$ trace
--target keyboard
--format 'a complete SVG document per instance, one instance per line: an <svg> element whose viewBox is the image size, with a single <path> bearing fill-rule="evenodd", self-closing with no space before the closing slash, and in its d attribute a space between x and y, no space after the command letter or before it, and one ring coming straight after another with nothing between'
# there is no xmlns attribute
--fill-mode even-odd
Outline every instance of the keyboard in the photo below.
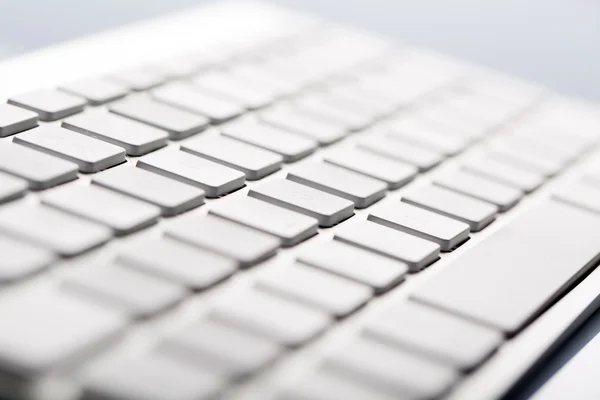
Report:
<svg viewBox="0 0 600 400"><path fill-rule="evenodd" d="M600 239L600 173L595 147L600 136L600 107L555 93L539 85L429 51L393 43L377 35L258 2L225 2L170 15L60 45L0 63L0 394L7 399L276 399L280 400L493 399L511 396L511 389L598 306Z"/></svg>

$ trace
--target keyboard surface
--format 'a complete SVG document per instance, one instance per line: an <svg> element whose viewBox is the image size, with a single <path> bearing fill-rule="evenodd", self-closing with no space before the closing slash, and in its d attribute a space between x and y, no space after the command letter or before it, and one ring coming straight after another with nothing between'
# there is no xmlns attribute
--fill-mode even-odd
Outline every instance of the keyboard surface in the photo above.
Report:
<svg viewBox="0 0 600 400"><path fill-rule="evenodd" d="M378 399L500 399L552 347L597 307L600 251L600 168L595 161L600 133L600 108L527 82L420 49L395 44L375 35L262 4L231 2L147 22L0 63L0 319L7 328L0 331L0 394L9 398L56 399L276 399L299 400Z"/></svg>

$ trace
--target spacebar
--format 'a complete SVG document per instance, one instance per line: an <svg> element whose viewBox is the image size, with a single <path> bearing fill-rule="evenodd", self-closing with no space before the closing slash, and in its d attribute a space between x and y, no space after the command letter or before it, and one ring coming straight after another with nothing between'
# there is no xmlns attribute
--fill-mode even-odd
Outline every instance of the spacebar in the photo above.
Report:
<svg viewBox="0 0 600 400"><path fill-rule="evenodd" d="M600 216L554 200L549 200L527 211L466 252L428 281L412 295L414 299L466 317L503 331L508 335L513 335L548 307L580 277L596 265L600 252Z"/></svg>

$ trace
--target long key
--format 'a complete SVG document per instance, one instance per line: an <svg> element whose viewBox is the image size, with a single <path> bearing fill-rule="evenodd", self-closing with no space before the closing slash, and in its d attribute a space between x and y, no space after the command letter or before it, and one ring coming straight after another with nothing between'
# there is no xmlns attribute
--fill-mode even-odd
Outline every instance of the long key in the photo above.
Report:
<svg viewBox="0 0 600 400"><path fill-rule="evenodd" d="M43 126L17 135L12 141L64 159L76 163L79 167L80 171L86 173L93 173L113 166L121 163L125 161L125 150L120 147L65 129L53 126Z"/></svg>
<svg viewBox="0 0 600 400"><path fill-rule="evenodd" d="M36 127L38 124L38 115L31 111L27 110L8 104L0 104L0 137L5 137Z"/></svg>
<svg viewBox="0 0 600 400"><path fill-rule="evenodd" d="M89 79L83 80L68 83L60 86L59 90L85 98L90 105L101 105L116 100L125 96L128 92L127 88L124 86L105 78L93 78Z"/></svg>
<svg viewBox="0 0 600 400"><path fill-rule="evenodd" d="M255 198L298 212L317 219L320 226L328 227L336 224L353 215L354 204L347 200L300 184L287 180L274 180L253 188L249 191L248 195Z"/></svg>
<svg viewBox="0 0 600 400"><path fill-rule="evenodd" d="M55 90L41 90L24 94L9 98L7 103L30 110L38 114L41 121L54 121L82 111L86 104L86 100L81 97Z"/></svg>
<svg viewBox="0 0 600 400"><path fill-rule="evenodd" d="M7 174L0 171L0 204L16 199L25 195L28 187L28 183L24 180Z"/></svg>
<svg viewBox="0 0 600 400"><path fill-rule="evenodd" d="M512 187L514 187L528 193L532 192L542 185L546 179L544 175L517 167L504 162L488 158L483 160L469 161L462 165L462 169Z"/></svg>
<svg viewBox="0 0 600 400"><path fill-rule="evenodd" d="M600 188L593 185L587 184L584 182L578 182L572 183L561 188L553 194L553 197L558 200L587 210L593 212L600 214Z"/></svg>
<svg viewBox="0 0 600 400"><path fill-rule="evenodd" d="M583 274L599 260L600 238L597 233L600 228L600 216L554 200L548 200L527 211L465 253L437 275L416 290L412 297L418 300L496 328L513 335L546 308Z"/></svg>
<svg viewBox="0 0 600 400"><path fill-rule="evenodd" d="M165 150L144 156L137 163L137 167L198 187L205 191L207 197L218 197L244 186L245 176L243 173L219 164L193 155L182 151L172 151L166 148Z"/></svg>

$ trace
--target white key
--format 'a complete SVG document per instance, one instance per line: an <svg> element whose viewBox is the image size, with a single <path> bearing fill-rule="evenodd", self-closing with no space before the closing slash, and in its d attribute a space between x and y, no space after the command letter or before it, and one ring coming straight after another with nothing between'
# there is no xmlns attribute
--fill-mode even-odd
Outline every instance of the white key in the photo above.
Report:
<svg viewBox="0 0 600 400"><path fill-rule="evenodd" d="M353 202L356 208L366 208L384 197L386 193L387 187L386 183L330 164L322 163L303 166L288 173L287 178L288 179L337 196L345 198Z"/></svg>
<svg viewBox="0 0 600 400"><path fill-rule="evenodd" d="M463 163L462 168L468 172L482 176L498 182L521 190L527 193L534 191L544 183L546 177L541 174L532 171L528 171L518 167L513 166L505 162L494 160L489 158L484 160L476 160Z"/></svg>
<svg viewBox="0 0 600 400"><path fill-rule="evenodd" d="M28 181L30 190L38 190L57 185L77 178L78 166L77 164L34 150L24 146L5 141L0 143L0 170Z"/></svg>
<svg viewBox="0 0 600 400"><path fill-rule="evenodd" d="M178 214L199 206L204 203L204 190L144 170L140 168L134 168L129 165L125 165L110 169L94 176L92 183L117 192L145 201L161 208L161 215L170 216Z"/></svg>
<svg viewBox="0 0 600 400"><path fill-rule="evenodd" d="M285 162L293 162L303 158L314 152L318 148L318 143L312 139L304 138L270 126L250 121L239 123L234 123L221 127L222 134L229 137L273 152L281 155Z"/></svg>
<svg viewBox="0 0 600 400"><path fill-rule="evenodd" d="M398 203L390 206L373 211L368 215L368 220L372 221L391 228L395 229L438 243L443 251L449 251L468 239L470 229L469 225L451 218L404 203Z"/></svg>
<svg viewBox="0 0 600 400"><path fill-rule="evenodd" d="M258 180L280 169L284 159L281 155L223 136L217 136L215 137L198 137L187 141L181 146L181 150L193 154L238 170L245 174L247 180Z"/></svg>
<svg viewBox="0 0 600 400"><path fill-rule="evenodd" d="M406 163L416 166L421 171L427 171L443 161L444 156L440 153L407 143L403 143L396 140L378 136L373 136L362 140L358 144L360 148L378 154L396 161L400 161Z"/></svg>
<svg viewBox="0 0 600 400"><path fill-rule="evenodd" d="M124 235L144 228L155 223L160 213L160 208L96 186L71 185L62 187L47 193L42 198L43 203L66 212L106 225L112 229L116 235Z"/></svg>
<svg viewBox="0 0 600 400"><path fill-rule="evenodd" d="M166 146L168 138L167 132L143 124L111 113L90 112L74 116L62 121L61 127L116 145L125 149L128 155L135 156L140 156L162 147Z"/></svg>
<svg viewBox="0 0 600 400"><path fill-rule="evenodd" d="M38 124L38 115L34 112L27 110L8 104L0 104L0 137L5 137L36 127Z"/></svg>
<svg viewBox="0 0 600 400"><path fill-rule="evenodd" d="M354 113L336 105L328 100L326 96L312 94L308 94L294 100L294 106L302 113L315 118L320 118L346 127L350 131L358 131L363 129L371 123L371 119L359 114Z"/></svg>
<svg viewBox="0 0 600 400"><path fill-rule="evenodd" d="M256 287L260 289L321 310L337 318L345 317L365 304L373 296L373 291L369 287L323 271L299 264L291 266L283 266L267 272L256 281Z"/></svg>
<svg viewBox="0 0 600 400"><path fill-rule="evenodd" d="M42 270L52 263L55 258L53 254L47 250L11 238L2 234L0 237L0 253L3 257L0 257L0 283L8 283L28 276Z"/></svg>
<svg viewBox="0 0 600 400"><path fill-rule="evenodd" d="M406 263L411 271L415 272L424 268L439 258L440 246L433 242L393 229L384 226L370 221L359 221L350 224L335 234L335 239L397 260Z"/></svg>
<svg viewBox="0 0 600 400"><path fill-rule="evenodd" d="M202 90L206 92L241 104L248 109L256 109L264 106L270 103L274 100L273 93L265 88L258 88L253 85L249 85L247 81L234 76L233 74L225 72L211 72L213 73L200 74L192 80L193 84L198 86L198 90Z"/></svg>
<svg viewBox="0 0 600 400"><path fill-rule="evenodd" d="M240 198L233 198L215 205L208 213L261 231L276 236L281 239L283 246L292 246L316 234L319 222L315 219L302 214L291 211L251 197L244 197Z"/></svg>
<svg viewBox="0 0 600 400"><path fill-rule="evenodd" d="M116 72L106 78L126 87L131 90L136 91L144 91L157 86L163 83L164 77L161 75L148 69L133 69Z"/></svg>
<svg viewBox="0 0 600 400"><path fill-rule="evenodd" d="M539 148L527 149L516 146L509 147L504 145L502 148L492 149L487 153L487 157L494 158L523 169L541 174L545 176L550 177L557 173L564 167L565 163L564 161L541 155Z"/></svg>
<svg viewBox="0 0 600 400"><path fill-rule="evenodd" d="M324 156L324 162L330 163L361 174L386 182L389 189L396 189L403 186L410 181L416 176L418 169L412 165L392 160L376 154L358 149L349 148L349 149L338 150Z"/></svg>
<svg viewBox="0 0 600 400"><path fill-rule="evenodd" d="M434 186L428 186L411 191L402 197L401 201L431 211L450 217L469 224L471 231L476 232L484 228L496 219L498 209L495 205L462 195L449 190Z"/></svg>
<svg viewBox="0 0 600 400"><path fill-rule="evenodd" d="M274 180L252 188L247 195L303 214L315 218L319 221L319 225L327 227L332 226L352 216L353 214L354 204L348 200L287 180Z"/></svg>
<svg viewBox="0 0 600 400"><path fill-rule="evenodd" d="M38 114L41 121L54 121L82 111L86 104L86 100L81 97L55 90L39 90L41 91L31 92L9 98L7 103L30 110Z"/></svg>
<svg viewBox="0 0 600 400"><path fill-rule="evenodd" d="M574 182L564 186L559 189L553 194L553 198L558 200L595 213L600 213L600 188L593 185L587 184L584 182L578 181L580 182Z"/></svg>
<svg viewBox="0 0 600 400"><path fill-rule="evenodd" d="M80 171L86 173L91 173L99 171L121 163L125 161L125 150L120 147L65 129L53 126L43 126L17 135L12 141L30 147L75 163L79 166Z"/></svg>
<svg viewBox="0 0 600 400"><path fill-rule="evenodd" d="M0 204L16 199L25 195L28 187L28 182L20 178L15 177L2 172L0 172Z"/></svg>
<svg viewBox="0 0 600 400"><path fill-rule="evenodd" d="M243 173L222 165L182 151L174 151L167 149L162 151L147 155L138 160L137 167L165 176L202 189L205 193L207 197L218 197L240 188L244 186L245 176Z"/></svg>
<svg viewBox="0 0 600 400"><path fill-rule="evenodd" d="M188 216L167 227L165 235L236 260L242 268L251 266L274 255L280 244L280 240L275 237L241 225L211 216L206 217Z"/></svg>
<svg viewBox="0 0 600 400"><path fill-rule="evenodd" d="M451 129L445 131L441 126L433 124L423 120L419 120L415 118L399 118L386 125L383 129L389 136L407 142L441 153L448 156L454 155L464 150L470 142L469 139L459 135L453 134Z"/></svg>
<svg viewBox="0 0 600 400"><path fill-rule="evenodd" d="M110 80L105 78L92 78L68 83L60 86L59 90L66 92L85 98L90 105L101 105L116 100L125 96L128 92L126 87Z"/></svg>

